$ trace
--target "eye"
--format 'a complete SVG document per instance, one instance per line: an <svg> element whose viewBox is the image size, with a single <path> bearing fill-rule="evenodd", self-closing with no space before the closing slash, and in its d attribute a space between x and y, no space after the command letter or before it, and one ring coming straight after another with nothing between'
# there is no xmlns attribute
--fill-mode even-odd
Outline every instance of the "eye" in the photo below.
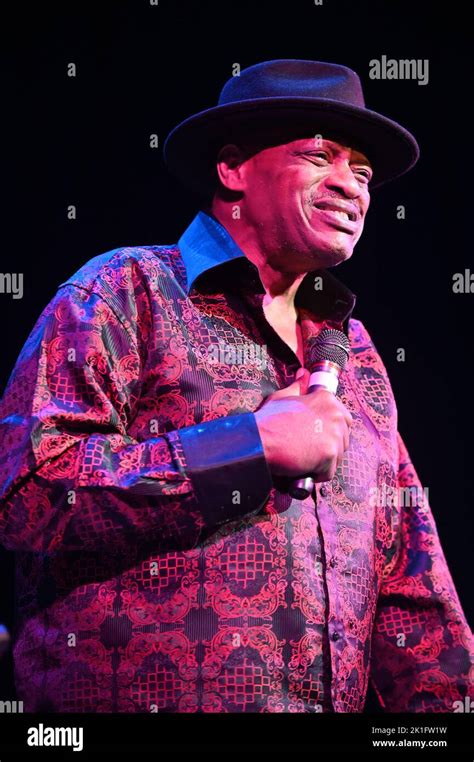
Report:
<svg viewBox="0 0 474 762"><path fill-rule="evenodd" d="M311 158L319 159L323 161L329 161L330 156L329 155L326 151L320 150L322 151L308 153L307 155Z"/></svg>
<svg viewBox="0 0 474 762"><path fill-rule="evenodd" d="M365 183L369 183L372 178L373 173L370 169L362 167L358 168L354 168L354 174L359 175L363 182Z"/></svg>

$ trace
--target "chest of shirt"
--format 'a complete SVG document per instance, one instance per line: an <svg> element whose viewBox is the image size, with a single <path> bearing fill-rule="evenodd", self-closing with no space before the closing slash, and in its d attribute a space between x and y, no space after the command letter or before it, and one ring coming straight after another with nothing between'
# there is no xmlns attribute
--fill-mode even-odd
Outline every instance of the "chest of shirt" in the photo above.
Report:
<svg viewBox="0 0 474 762"><path fill-rule="evenodd" d="M300 364L296 355L268 322L263 311L261 294L243 295L234 292L206 294L195 292L186 297L182 293L168 301L165 318L161 309L152 326L153 334L140 398L130 432L138 440L150 437L150 430L161 433L217 418L256 410L270 393L291 383ZM364 528L372 534L377 521L383 523L385 535L392 530L394 513L391 506L381 504L379 497L386 489L393 490L396 478L396 408L384 369L374 347L367 344L363 336L357 329L357 321L351 321L349 328L351 355L348 365L341 376L337 395L353 416L350 445L333 479L326 487L337 519L356 533ZM301 324L303 338L321 329L322 325L305 314ZM272 500L278 500L276 490L269 503L270 512Z"/></svg>

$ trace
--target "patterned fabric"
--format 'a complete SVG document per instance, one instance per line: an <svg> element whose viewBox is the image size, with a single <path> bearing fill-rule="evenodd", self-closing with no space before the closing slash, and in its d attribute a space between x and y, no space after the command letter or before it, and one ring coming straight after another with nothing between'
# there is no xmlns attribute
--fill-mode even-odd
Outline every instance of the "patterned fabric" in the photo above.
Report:
<svg viewBox="0 0 474 762"><path fill-rule="evenodd" d="M328 271L308 273L295 296L304 341L327 325L347 332L352 352L337 393L354 418L349 447L332 481L320 484L304 502L289 497L287 479L270 477L254 415L266 396L293 381L300 362L267 322L262 309L263 289L256 270L221 225L202 210L176 245L121 248L93 259L63 285L41 315L21 353L1 403L0 538L6 548L17 551L19 616L14 647L17 689L26 711L207 712L361 712L370 676L386 711L448 712L474 690L469 680L471 636L442 552L431 510L397 427L397 411L386 370L363 324L351 317L356 297Z"/></svg>

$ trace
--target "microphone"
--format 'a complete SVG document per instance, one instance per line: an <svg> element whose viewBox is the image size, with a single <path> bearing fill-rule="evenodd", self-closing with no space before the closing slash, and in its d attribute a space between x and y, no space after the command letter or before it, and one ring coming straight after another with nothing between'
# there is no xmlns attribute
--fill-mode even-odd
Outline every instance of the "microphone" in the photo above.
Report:
<svg viewBox="0 0 474 762"><path fill-rule="evenodd" d="M8 650L10 643L10 636L5 626L0 623L0 657Z"/></svg>
<svg viewBox="0 0 474 762"><path fill-rule="evenodd" d="M349 358L350 344L346 335L339 330L326 328L309 342L306 353L307 359L305 364L311 373L308 386L308 393L312 392L319 388L323 388L336 395L340 374L345 367ZM292 481L288 492L293 498L303 500L311 494L315 483L314 477L310 474Z"/></svg>

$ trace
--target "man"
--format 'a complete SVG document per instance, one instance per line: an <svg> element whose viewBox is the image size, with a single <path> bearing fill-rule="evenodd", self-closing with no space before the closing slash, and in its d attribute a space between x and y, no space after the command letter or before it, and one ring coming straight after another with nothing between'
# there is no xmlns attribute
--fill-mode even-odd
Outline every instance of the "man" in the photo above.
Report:
<svg viewBox="0 0 474 762"><path fill-rule="evenodd" d="M123 248L96 257L63 284L38 321L19 358L2 402L2 505L0 535L5 547L18 551L18 621L14 650L18 694L27 711L202 712L361 712L370 677L386 711L451 712L468 695L471 637L442 552L431 512L397 427L396 407L386 370L363 324L351 317L356 297L327 270L350 257L362 232L372 189L410 169L419 157L415 138L394 122L365 108L358 75L341 65L282 59L252 66L225 84L218 106L187 119L168 136L164 155L169 168L207 201L176 245ZM326 326L346 332L352 350L335 396L322 389L305 395L309 374L303 368L308 340ZM314 473L316 488L305 500L291 499L288 487L293 478Z"/></svg>

